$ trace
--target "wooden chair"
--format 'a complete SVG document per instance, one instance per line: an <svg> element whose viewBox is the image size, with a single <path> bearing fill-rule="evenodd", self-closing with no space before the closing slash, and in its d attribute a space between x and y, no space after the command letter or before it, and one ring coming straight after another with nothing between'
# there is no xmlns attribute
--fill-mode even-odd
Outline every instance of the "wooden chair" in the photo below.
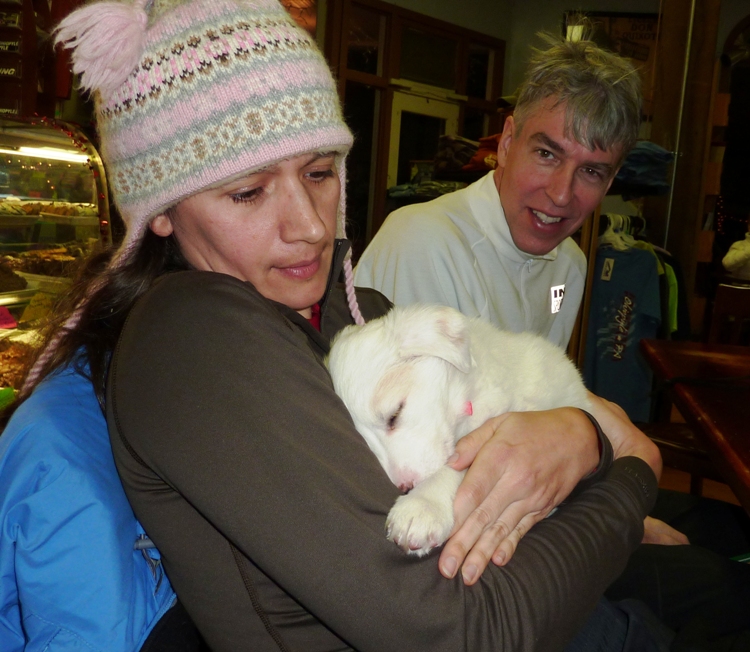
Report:
<svg viewBox="0 0 750 652"><path fill-rule="evenodd" d="M704 478L724 482L715 469L703 444L686 424L671 421L671 401L668 396L668 392L661 392L657 399L658 418L655 423L638 424L641 429L656 443L660 450L664 465L690 473L690 494L701 495ZM750 345L750 284L745 285L722 282L717 287L710 323L707 342L740 345Z"/></svg>
<svg viewBox="0 0 750 652"><path fill-rule="evenodd" d="M731 284L722 282L717 287L712 313L707 343L718 343L750 346L750 285Z"/></svg>
<svg viewBox="0 0 750 652"><path fill-rule="evenodd" d="M703 480L706 478L720 482L724 481L715 469L703 444L687 424L678 422L659 421L652 423L642 423L636 424L659 448L664 466L687 472L690 476L690 494L697 496L702 496Z"/></svg>

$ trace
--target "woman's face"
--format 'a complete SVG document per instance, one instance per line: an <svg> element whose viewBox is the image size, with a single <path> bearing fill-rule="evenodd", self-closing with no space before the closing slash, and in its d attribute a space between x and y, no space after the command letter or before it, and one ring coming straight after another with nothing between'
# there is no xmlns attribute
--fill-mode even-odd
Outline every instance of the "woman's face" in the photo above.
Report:
<svg viewBox="0 0 750 652"><path fill-rule="evenodd" d="M152 230L159 236L174 234L186 259L195 269L225 273L252 284L264 297L282 303L308 317L312 306L323 297L331 265L340 193L340 183L333 154L310 153L272 165L266 169L218 187L204 191L180 202L169 215L159 215L151 223Z"/></svg>

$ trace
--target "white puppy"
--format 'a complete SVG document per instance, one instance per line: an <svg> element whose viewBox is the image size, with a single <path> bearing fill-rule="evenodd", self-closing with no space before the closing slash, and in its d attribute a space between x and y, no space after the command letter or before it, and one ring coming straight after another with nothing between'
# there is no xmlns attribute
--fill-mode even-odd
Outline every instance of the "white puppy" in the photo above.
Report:
<svg viewBox="0 0 750 652"><path fill-rule="evenodd" d="M458 440L493 416L512 411L542 410L573 405L587 410L591 408L579 372L562 350L536 334L504 332L481 320L468 318L450 307L428 305L393 308L388 314L361 327L349 325L335 337L327 362L336 391L348 408L356 426L394 484L407 493L397 500L387 519L387 537L406 550L421 556L445 542L453 527L453 500L463 474L445 466Z"/></svg>

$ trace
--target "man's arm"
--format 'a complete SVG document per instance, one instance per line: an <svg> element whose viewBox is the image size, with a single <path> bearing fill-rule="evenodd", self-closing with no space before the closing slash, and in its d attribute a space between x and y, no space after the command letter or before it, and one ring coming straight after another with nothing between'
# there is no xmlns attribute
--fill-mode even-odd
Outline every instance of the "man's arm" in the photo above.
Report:
<svg viewBox="0 0 750 652"><path fill-rule="evenodd" d="M660 480L662 469L662 461L658 446L632 423L626 413L619 405L588 392L592 407L592 412L599 421L612 443L615 458L632 455L639 457L648 463L656 475ZM643 543L666 545L682 545L689 544L688 538L683 534L662 521L647 516L644 522L644 534Z"/></svg>
<svg viewBox="0 0 750 652"><path fill-rule="evenodd" d="M592 406L592 413L612 443L615 459L629 455L639 457L648 463L659 480L662 470L662 460L657 445L632 423L623 409L616 404L593 394L589 391L588 396Z"/></svg>
<svg viewBox="0 0 750 652"><path fill-rule="evenodd" d="M492 419L459 442L451 466L458 470L469 469L457 495L454 507L457 529L442 550L440 568L445 577L453 577L460 567L465 582L470 585L476 581L491 560L498 565L506 564L514 554L519 541L534 525L547 516L598 463L598 447L596 433L590 421L581 411L573 408L561 408L544 412L509 413ZM610 402L590 394L593 415L611 442L615 459L632 456L646 461L658 479L661 473L661 457L655 444L632 424L623 410ZM648 519L646 537L650 542L683 543L680 533L653 519Z"/></svg>

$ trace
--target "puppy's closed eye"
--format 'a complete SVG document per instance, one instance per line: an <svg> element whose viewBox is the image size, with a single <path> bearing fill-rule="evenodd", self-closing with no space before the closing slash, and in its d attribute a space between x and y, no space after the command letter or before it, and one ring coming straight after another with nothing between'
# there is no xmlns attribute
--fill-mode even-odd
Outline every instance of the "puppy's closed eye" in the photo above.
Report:
<svg viewBox="0 0 750 652"><path fill-rule="evenodd" d="M397 409L387 420L387 428L389 432L395 430L397 425L398 419L402 411L404 406L404 402L402 401Z"/></svg>

